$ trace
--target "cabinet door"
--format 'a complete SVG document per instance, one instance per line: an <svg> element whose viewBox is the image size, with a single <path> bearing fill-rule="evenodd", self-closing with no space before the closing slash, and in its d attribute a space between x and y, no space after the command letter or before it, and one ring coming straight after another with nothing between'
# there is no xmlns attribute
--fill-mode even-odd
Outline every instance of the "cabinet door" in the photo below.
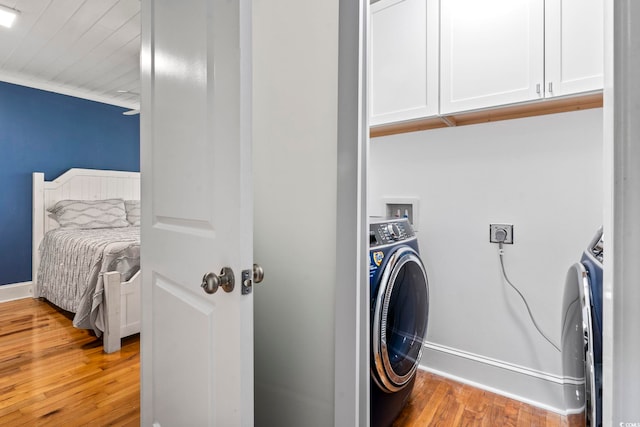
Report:
<svg viewBox="0 0 640 427"><path fill-rule="evenodd" d="M370 96L370 125L376 125L436 115L438 111L438 53L439 19L438 0L381 0L371 5Z"/></svg>
<svg viewBox="0 0 640 427"><path fill-rule="evenodd" d="M543 94L544 50L544 0L441 0L441 96L440 113L444 114L526 101L541 98Z"/></svg>
<svg viewBox="0 0 640 427"><path fill-rule="evenodd" d="M555 0L545 2L545 97L559 96L601 89L603 88L603 0Z"/></svg>

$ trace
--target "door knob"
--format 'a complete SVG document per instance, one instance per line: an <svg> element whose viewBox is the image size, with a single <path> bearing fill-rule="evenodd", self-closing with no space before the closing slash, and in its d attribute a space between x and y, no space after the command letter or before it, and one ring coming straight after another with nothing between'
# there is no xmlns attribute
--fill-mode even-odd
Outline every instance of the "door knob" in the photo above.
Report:
<svg viewBox="0 0 640 427"><path fill-rule="evenodd" d="M221 271L219 276L214 273L210 272L205 274L201 286L207 294L212 294L216 292L221 285L224 291L228 293L233 291L235 283L234 276L232 269L228 267L224 267Z"/></svg>
<svg viewBox="0 0 640 427"><path fill-rule="evenodd" d="M264 278L264 272L263 268L259 265L257 264L253 264L253 279L254 283L261 283Z"/></svg>
<svg viewBox="0 0 640 427"><path fill-rule="evenodd" d="M241 290L242 295L249 295L252 291L252 283L259 283L263 280L264 276L264 271L262 267L257 264L253 264L252 270L247 269L242 271L242 275Z"/></svg>

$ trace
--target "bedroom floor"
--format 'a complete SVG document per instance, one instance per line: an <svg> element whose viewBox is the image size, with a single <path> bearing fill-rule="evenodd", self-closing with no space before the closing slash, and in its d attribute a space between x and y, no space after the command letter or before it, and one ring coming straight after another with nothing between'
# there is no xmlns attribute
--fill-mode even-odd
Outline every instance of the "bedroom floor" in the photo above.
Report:
<svg viewBox="0 0 640 427"><path fill-rule="evenodd" d="M77 426L139 426L139 335L123 340L122 350L113 354L102 353L101 341L85 331L73 328L68 314L60 311L46 302L29 298L0 304L0 425ZM547 427L578 425L579 419L569 419L519 402L424 372L419 372L412 398L393 427L426 426L534 426Z"/></svg>
<svg viewBox="0 0 640 427"><path fill-rule="evenodd" d="M45 302L29 298L0 304L0 426L30 425L47 426L80 426L84 425L101 426L139 426L139 339L138 335L123 340L122 351L112 354L103 354L101 341L86 331L73 328L67 315Z"/></svg>

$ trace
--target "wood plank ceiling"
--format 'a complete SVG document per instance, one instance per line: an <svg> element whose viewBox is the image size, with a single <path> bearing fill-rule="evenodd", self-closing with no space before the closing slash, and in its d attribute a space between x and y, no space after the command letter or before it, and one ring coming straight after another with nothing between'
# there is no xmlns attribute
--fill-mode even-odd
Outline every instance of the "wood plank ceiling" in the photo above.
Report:
<svg viewBox="0 0 640 427"><path fill-rule="evenodd" d="M139 107L140 0L0 0L1 5L19 10L20 14L10 29L0 27L0 81L13 83L134 109Z"/></svg>

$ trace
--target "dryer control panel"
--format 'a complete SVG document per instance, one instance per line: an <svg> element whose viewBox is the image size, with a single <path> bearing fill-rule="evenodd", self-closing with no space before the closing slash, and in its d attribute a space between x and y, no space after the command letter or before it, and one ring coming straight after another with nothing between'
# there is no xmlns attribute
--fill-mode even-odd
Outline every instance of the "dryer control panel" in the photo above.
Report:
<svg viewBox="0 0 640 427"><path fill-rule="evenodd" d="M600 227L594 238L592 240L586 252L590 253L602 266L603 260L604 247L603 236L603 229L604 228Z"/></svg>
<svg viewBox="0 0 640 427"><path fill-rule="evenodd" d="M397 218L380 221L372 221L370 225L370 247L381 246L405 240L415 237L415 232L406 218Z"/></svg>

